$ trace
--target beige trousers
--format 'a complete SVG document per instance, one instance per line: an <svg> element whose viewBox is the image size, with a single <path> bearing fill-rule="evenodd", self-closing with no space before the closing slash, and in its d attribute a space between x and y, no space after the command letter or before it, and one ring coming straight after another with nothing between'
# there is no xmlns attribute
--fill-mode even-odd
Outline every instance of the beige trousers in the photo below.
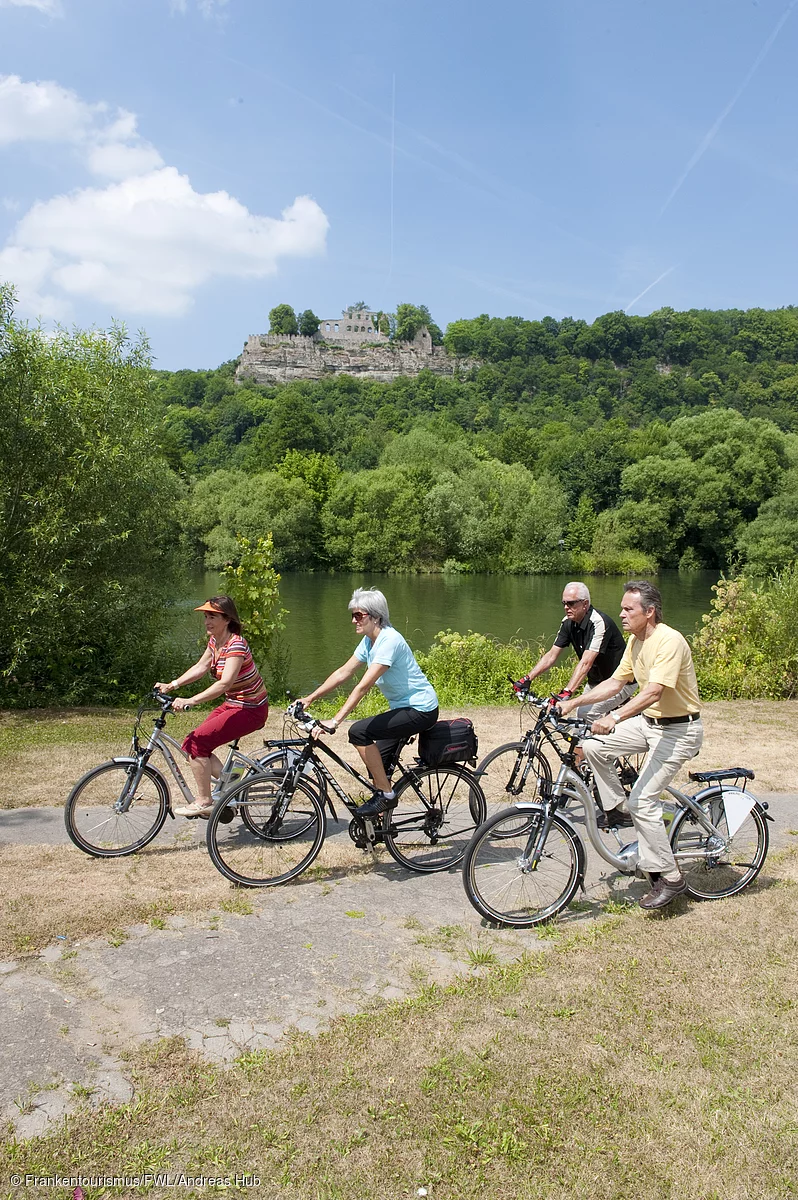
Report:
<svg viewBox="0 0 798 1200"><path fill-rule="evenodd" d="M698 754L703 740L702 721L665 726L649 725L641 714L620 723L612 734L588 739L581 745L594 775L604 809L616 807L628 808L638 836L641 869L676 876L679 871L672 853L663 819L663 807L660 796L682 764ZM617 757L636 753L646 753L639 777L627 800L613 763Z"/></svg>

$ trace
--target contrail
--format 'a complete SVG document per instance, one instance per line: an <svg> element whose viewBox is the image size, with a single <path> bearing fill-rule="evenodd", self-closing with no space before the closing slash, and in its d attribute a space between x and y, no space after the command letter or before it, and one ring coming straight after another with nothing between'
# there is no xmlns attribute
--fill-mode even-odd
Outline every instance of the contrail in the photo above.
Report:
<svg viewBox="0 0 798 1200"><path fill-rule="evenodd" d="M392 77L392 98L390 176L390 244L389 267L387 277L387 282L391 281L393 269L394 253L394 189L395 167L395 122L396 100L396 77L395 72Z"/></svg>
<svg viewBox="0 0 798 1200"><path fill-rule="evenodd" d="M627 312L644 296L675 269L675 265L666 270L627 305L623 312Z"/></svg>
<svg viewBox="0 0 798 1200"><path fill-rule="evenodd" d="M662 216L684 183L690 173L704 155L714 139L722 124L737 102L770 49L798 0L790 0L776 26L764 45L734 96L724 109L698 147L660 210L659 217Z"/></svg>

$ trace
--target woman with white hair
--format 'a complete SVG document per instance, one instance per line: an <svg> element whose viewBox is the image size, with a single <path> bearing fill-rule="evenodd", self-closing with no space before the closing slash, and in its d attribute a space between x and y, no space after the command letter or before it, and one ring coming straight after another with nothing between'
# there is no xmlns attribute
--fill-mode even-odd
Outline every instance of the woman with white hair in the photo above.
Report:
<svg viewBox="0 0 798 1200"><path fill-rule="evenodd" d="M352 723L348 739L357 749L378 791L374 798L358 807L358 816L370 817L394 807L397 801L386 772L383 755L389 759L400 740L420 733L432 727L438 719L438 700L434 689L420 668L406 640L390 624L388 605L383 593L375 588L357 588L348 605L360 641L352 656L301 702L306 709L318 698L340 687L365 663L367 670L330 722L320 722L324 730L333 734L340 724L376 684L388 701L390 711Z"/></svg>

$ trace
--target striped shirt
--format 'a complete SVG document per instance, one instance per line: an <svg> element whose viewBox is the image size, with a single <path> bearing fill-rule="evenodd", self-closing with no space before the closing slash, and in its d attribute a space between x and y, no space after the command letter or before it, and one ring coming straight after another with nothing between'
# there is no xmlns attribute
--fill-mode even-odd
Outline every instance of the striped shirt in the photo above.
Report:
<svg viewBox="0 0 798 1200"><path fill-rule="evenodd" d="M225 694L226 702L243 707L258 707L267 701L268 697L263 681L255 665L248 643L239 635L234 634L219 648L214 638L210 636L208 644L211 654L210 673L217 681L221 679L227 660L235 658L243 659L239 672L230 689Z"/></svg>

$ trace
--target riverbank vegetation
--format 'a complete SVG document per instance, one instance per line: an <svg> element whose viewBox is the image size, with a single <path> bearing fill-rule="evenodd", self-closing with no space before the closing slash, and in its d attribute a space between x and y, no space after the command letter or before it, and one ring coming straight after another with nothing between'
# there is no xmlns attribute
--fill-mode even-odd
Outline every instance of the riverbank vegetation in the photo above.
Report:
<svg viewBox="0 0 798 1200"><path fill-rule="evenodd" d="M13 320L13 295L0 286L0 611L0 687L7 703L28 704L105 702L129 694L151 675L154 652L159 649L163 609L173 594L181 507L187 487L165 461L159 446L160 413L152 393L149 349L145 340L130 340L121 326L106 332L59 331L51 336Z"/></svg>
<svg viewBox="0 0 798 1200"><path fill-rule="evenodd" d="M606 315L593 322L479 318L450 324L443 341L450 355L482 363L460 375L403 377L388 385L347 377L270 387L235 382L235 362L211 371L153 372L146 340L131 341L123 330L46 334L14 320L12 291L0 288L0 602L7 617L0 632L0 676L9 704L108 702L140 695L155 674L170 670L172 650L162 642L164 608L176 591L176 571L191 564L228 569L245 605L258 607L244 553L271 537L270 569L319 570L646 574L660 567L744 569L746 582L728 586L696 645L710 695L792 696L796 689L795 646L768 618L768 607L790 578L798 544L798 309ZM440 635L428 658L446 703L498 702L503 678L520 654L476 634ZM281 655L275 579L269 575L270 675L274 692L284 689L288 667ZM775 584L751 581L781 571Z"/></svg>
<svg viewBox="0 0 798 1200"><path fill-rule="evenodd" d="M209 372L159 372L154 385L164 412L164 448L171 464L191 488L186 525L192 552L217 568L234 552L234 536L272 530L278 568L308 570L649 573L659 567L728 569L739 562L758 575L793 561L798 537L798 308L780 310L657 312L645 318L610 312L593 322L480 317L451 323L443 340L451 356L482 365L451 377L426 372L385 385L348 376L269 387L234 382L235 362Z"/></svg>

